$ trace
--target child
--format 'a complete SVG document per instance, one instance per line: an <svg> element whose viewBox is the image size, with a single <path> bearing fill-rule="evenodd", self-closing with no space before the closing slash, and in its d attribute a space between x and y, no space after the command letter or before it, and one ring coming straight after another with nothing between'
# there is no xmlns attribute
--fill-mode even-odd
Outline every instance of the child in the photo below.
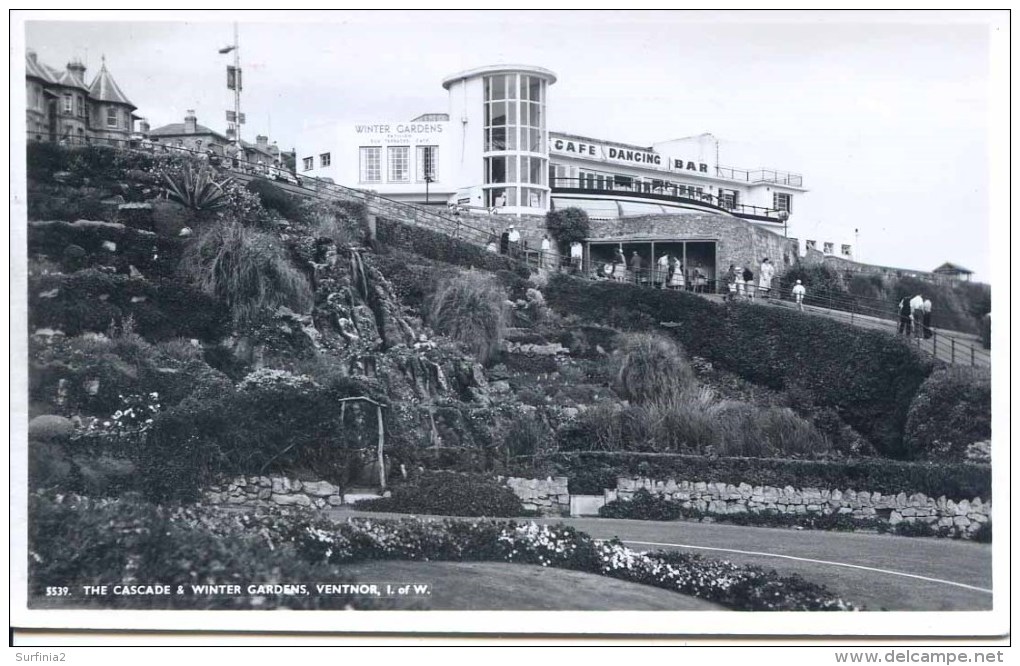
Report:
<svg viewBox="0 0 1020 666"><path fill-rule="evenodd" d="M798 279L792 290L793 295L799 310L803 311L803 299L806 293L806 289L802 283L802 281Z"/></svg>

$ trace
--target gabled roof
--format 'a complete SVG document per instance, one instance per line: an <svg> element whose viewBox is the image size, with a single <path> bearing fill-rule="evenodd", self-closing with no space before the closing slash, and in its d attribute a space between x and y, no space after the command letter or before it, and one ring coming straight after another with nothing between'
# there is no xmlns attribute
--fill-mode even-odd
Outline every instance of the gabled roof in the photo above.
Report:
<svg viewBox="0 0 1020 666"><path fill-rule="evenodd" d="M202 125L196 125L196 131L193 133L185 133L185 123L173 123L151 130L148 136L155 137L169 137L182 136L211 135L221 139L226 142L230 140L223 135Z"/></svg>
<svg viewBox="0 0 1020 666"><path fill-rule="evenodd" d="M105 65L105 58L100 69L89 89L90 96L97 101L117 103L129 106L133 109L138 108L131 103L110 74Z"/></svg>
<svg viewBox="0 0 1020 666"><path fill-rule="evenodd" d="M47 83L53 84L57 82L58 73L39 61L35 53L31 51L26 53L26 77L31 77L39 79Z"/></svg>
<svg viewBox="0 0 1020 666"><path fill-rule="evenodd" d="M938 273L959 273L972 274L972 271L956 264L950 262L946 262L935 269L931 272Z"/></svg>

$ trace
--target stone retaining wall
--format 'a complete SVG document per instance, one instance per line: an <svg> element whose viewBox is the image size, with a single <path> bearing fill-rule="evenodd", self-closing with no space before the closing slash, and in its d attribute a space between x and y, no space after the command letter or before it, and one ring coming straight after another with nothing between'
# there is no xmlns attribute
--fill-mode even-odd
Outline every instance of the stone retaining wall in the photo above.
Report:
<svg viewBox="0 0 1020 666"><path fill-rule="evenodd" d="M344 504L338 487L324 481L307 482L276 476L249 476L232 478L223 485L209 487L203 494L202 501L208 504L225 504L255 506L298 506L320 508Z"/></svg>
<svg viewBox="0 0 1020 666"><path fill-rule="evenodd" d="M658 482L647 478L621 478L617 480L616 497L628 501L641 489L681 503L686 508L692 508L711 514L729 514L770 511L793 514L850 514L853 518L886 520L891 526L903 522L923 522L969 534L991 519L991 503L985 503L979 498L958 501L950 500L943 496L937 499L918 493L908 496L904 493L892 495L863 491L761 486L667 480Z"/></svg>
<svg viewBox="0 0 1020 666"><path fill-rule="evenodd" d="M539 479L529 479L513 477L499 477L498 479L510 488L521 500L526 510L538 511L545 515L564 516L570 514L570 496L568 490L568 477L549 477L545 480Z"/></svg>

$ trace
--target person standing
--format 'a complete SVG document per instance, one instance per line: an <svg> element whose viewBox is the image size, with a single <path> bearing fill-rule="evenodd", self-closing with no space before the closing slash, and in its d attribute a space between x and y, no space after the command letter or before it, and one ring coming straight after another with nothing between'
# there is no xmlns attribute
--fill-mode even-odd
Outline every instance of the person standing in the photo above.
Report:
<svg viewBox="0 0 1020 666"><path fill-rule="evenodd" d="M664 289L670 286L671 270L671 258L668 253L664 253L657 261L657 269L655 279L655 283L659 285Z"/></svg>
<svg viewBox="0 0 1020 666"><path fill-rule="evenodd" d="M917 295L911 299L909 303L914 337L920 338L922 336L923 320L923 307L924 299L922 295Z"/></svg>
<svg viewBox="0 0 1020 666"><path fill-rule="evenodd" d="M930 299L924 299L922 307L922 314L923 336L926 339L930 339L933 334L931 327L931 315L932 303Z"/></svg>
<svg viewBox="0 0 1020 666"><path fill-rule="evenodd" d="M802 283L802 281L798 279L792 290L793 296L799 310L803 312L803 300L806 293L806 289Z"/></svg>
<svg viewBox="0 0 1020 666"><path fill-rule="evenodd" d="M614 254L612 275L614 280L621 282L626 281L627 277L627 267L626 258L621 248L617 247Z"/></svg>
<svg viewBox="0 0 1020 666"><path fill-rule="evenodd" d="M743 276L743 267L734 267L736 291L735 297L743 297L745 294L745 282Z"/></svg>
<svg viewBox="0 0 1020 666"><path fill-rule="evenodd" d="M762 259L762 263L760 269L759 284L759 288L764 298L770 298L771 283L774 276L775 268L768 257Z"/></svg>
<svg viewBox="0 0 1020 666"><path fill-rule="evenodd" d="M581 243L577 241L575 241L570 244L570 260L572 268L579 271L581 268L583 253L583 249Z"/></svg>
<svg viewBox="0 0 1020 666"><path fill-rule="evenodd" d="M509 228L505 228L502 233L500 237L500 254L504 255L508 255L509 251L510 235Z"/></svg>
<svg viewBox="0 0 1020 666"><path fill-rule="evenodd" d="M642 260L637 250L633 250L630 262L630 267L632 274L632 278L635 283L640 285L642 274Z"/></svg>
<svg viewBox="0 0 1020 666"><path fill-rule="evenodd" d="M755 290L753 273L749 267L745 267L742 275L745 285L746 297L753 302Z"/></svg>
<svg viewBox="0 0 1020 666"><path fill-rule="evenodd" d="M898 333L909 336L911 335L911 313L909 300L904 296L898 304L899 324Z"/></svg>
<svg viewBox="0 0 1020 666"><path fill-rule="evenodd" d="M551 248L551 243L548 234L544 234L541 243L541 252L540 263L542 267L548 269L553 266Z"/></svg>
<svg viewBox="0 0 1020 666"><path fill-rule="evenodd" d="M511 255L515 257L519 255L520 234L518 230L511 224L508 229L509 250Z"/></svg>
<svg viewBox="0 0 1020 666"><path fill-rule="evenodd" d="M737 292L737 272L733 264L730 264L729 268L725 276L728 293L727 294L727 300L732 301L736 298Z"/></svg>
<svg viewBox="0 0 1020 666"><path fill-rule="evenodd" d="M683 265L679 258L674 258L672 266L672 273L670 277L669 286L671 289L678 290L683 290L685 286L685 275Z"/></svg>

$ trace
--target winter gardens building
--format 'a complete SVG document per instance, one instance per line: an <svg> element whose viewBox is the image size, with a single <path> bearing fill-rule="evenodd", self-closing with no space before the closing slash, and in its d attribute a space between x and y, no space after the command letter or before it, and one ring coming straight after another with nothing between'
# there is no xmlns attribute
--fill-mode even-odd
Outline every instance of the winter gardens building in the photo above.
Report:
<svg viewBox="0 0 1020 666"><path fill-rule="evenodd" d="M781 236L797 196L805 192L800 175L773 170L734 168L720 164L719 141L707 134L641 146L547 130L546 120L555 73L537 66L495 64L450 75L442 81L449 97L449 113L426 114L413 119L321 126L303 131L297 146L297 175L327 177L342 185L374 191L392 199L420 203L449 204L466 209L488 210L522 219L573 206L585 209L601 231L586 244L592 258L622 246L628 257L633 248L651 262L667 250L697 262L713 278L730 263L749 265L756 271L762 257L769 256L778 267L796 260L796 243L789 243ZM647 216L669 214L671 222L641 223Z"/></svg>

